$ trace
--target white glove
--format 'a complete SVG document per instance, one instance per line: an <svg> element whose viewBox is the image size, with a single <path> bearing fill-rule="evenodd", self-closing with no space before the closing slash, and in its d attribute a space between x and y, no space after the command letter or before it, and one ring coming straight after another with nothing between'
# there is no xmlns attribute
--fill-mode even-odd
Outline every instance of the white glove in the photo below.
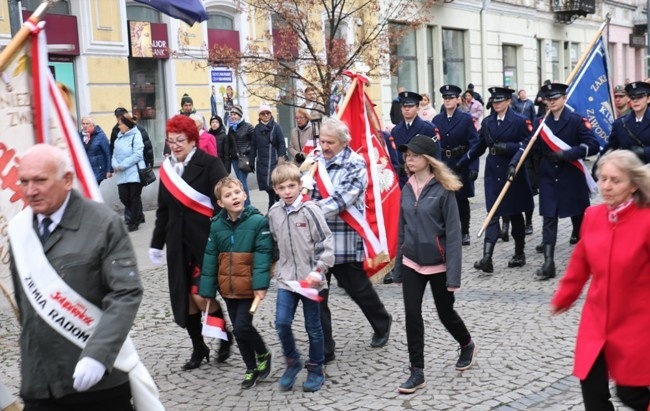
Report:
<svg viewBox="0 0 650 411"><path fill-rule="evenodd" d="M310 190L310 191L314 189L314 183L315 183L314 179L310 175L306 174L301 177L301 187Z"/></svg>
<svg viewBox="0 0 650 411"><path fill-rule="evenodd" d="M165 253L163 250L156 249L154 248L150 248L149 251L149 255L150 261L154 264L162 264Z"/></svg>
<svg viewBox="0 0 650 411"><path fill-rule="evenodd" d="M83 357L76 365L73 375L73 388L79 392L85 391L97 384L101 380L104 375L106 370L105 366L96 360L90 357Z"/></svg>

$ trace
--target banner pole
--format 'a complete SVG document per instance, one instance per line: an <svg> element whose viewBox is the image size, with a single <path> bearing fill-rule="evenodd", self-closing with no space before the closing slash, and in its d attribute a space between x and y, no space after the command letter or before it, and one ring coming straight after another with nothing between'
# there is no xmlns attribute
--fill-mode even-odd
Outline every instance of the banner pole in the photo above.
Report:
<svg viewBox="0 0 650 411"><path fill-rule="evenodd" d="M31 31L27 26L23 25L10 42L0 54L0 72L3 72L11 62L28 38ZM28 21L30 21L34 24L38 24L38 23L46 13L49 6L49 1L43 1L29 18Z"/></svg>
<svg viewBox="0 0 650 411"><path fill-rule="evenodd" d="M565 84L570 85L574 78L582 67L587 57L591 52L596 43L609 23L609 17L599 28L594 37L567 79ZM492 207L488 213L478 232L477 237L479 238L482 236L490 221L494 216L497 210L511 185L512 181L508 180L503 187L500 193ZM535 132L531 138L516 166L515 173L515 177L523 164L537 139L544 123L549 114L549 111L547 111L542 121L538 126Z"/></svg>

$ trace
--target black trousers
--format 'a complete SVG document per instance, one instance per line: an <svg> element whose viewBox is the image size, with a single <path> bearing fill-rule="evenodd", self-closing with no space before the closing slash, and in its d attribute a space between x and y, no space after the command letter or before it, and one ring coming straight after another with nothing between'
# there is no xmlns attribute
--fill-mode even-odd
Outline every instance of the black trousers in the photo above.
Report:
<svg viewBox="0 0 650 411"><path fill-rule="evenodd" d="M23 411L86 411L90 410L97 411L133 411L133 407L131 404L131 390L128 382L113 388L99 391L75 393L56 399L55 398L34 400L24 399L25 406Z"/></svg>
<svg viewBox="0 0 650 411"><path fill-rule="evenodd" d="M125 207L125 215L130 217L126 223L138 225L144 222L144 218L142 202L141 198L142 186L140 183L125 183L118 185L118 192L119 198ZM128 208L129 213L126 212Z"/></svg>
<svg viewBox="0 0 650 411"><path fill-rule="evenodd" d="M584 404L586 411L614 411L614 407L610 401L611 395L609 389L609 381L608 370L604 353L605 352L601 351L585 380L581 380L581 386ZM650 404L650 390L648 387L628 386L622 386L617 384L616 388L618 396L625 405L637 411L647 411Z"/></svg>
<svg viewBox="0 0 650 411"><path fill-rule="evenodd" d="M326 274L328 285L330 284L332 273L337 280L338 287L343 288L352 299L360 308L376 334L383 335L388 331L390 320L390 316L379 298L374 287L368 278L361 262L355 262L351 263L336 264ZM331 355L334 351L336 345L332 333L332 326L331 313L328 305L329 289L325 289L319 293L323 299L320 304L320 314L325 342L325 356Z"/></svg>
<svg viewBox="0 0 650 411"><path fill-rule="evenodd" d="M268 208L270 211L271 206L276 202L279 200L279 196L277 195L273 189L264 190L267 192L268 198Z"/></svg>
<svg viewBox="0 0 650 411"><path fill-rule="evenodd" d="M422 302L427 283L430 285L438 317L443 325L456 341L463 347L471 342L471 337L462 319L454 309L455 298L454 293L447 290L447 283L446 273L441 273L429 275L423 275L408 267L402 265L403 293L408 350L411 367L424 368L424 338L425 334L422 313Z"/></svg>
<svg viewBox="0 0 650 411"><path fill-rule="evenodd" d="M455 194L458 208L461 225L461 233L464 235L469 234L470 220L470 208L469 199L463 195L460 195L457 190Z"/></svg>
<svg viewBox="0 0 650 411"><path fill-rule="evenodd" d="M253 317L249 312L253 299L238 299L224 298L233 328L233 332L246 367L249 370L255 369L257 365L257 360L256 356L268 352L268 350L260 334L253 325Z"/></svg>
<svg viewBox="0 0 650 411"><path fill-rule="evenodd" d="M517 241L525 241L525 223L523 213L519 213L508 216L504 216L511 222L511 229L512 237ZM490 243L495 244L500 236L499 217L493 216L488 225L485 232L485 243Z"/></svg>

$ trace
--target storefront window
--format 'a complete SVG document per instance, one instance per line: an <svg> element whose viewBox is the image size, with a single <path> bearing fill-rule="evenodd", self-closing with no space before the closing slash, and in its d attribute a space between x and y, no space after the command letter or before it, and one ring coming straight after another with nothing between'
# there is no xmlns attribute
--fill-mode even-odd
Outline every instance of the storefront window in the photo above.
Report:
<svg viewBox="0 0 650 411"><path fill-rule="evenodd" d="M131 84L131 91L132 111L133 115L140 119L138 123L146 129L149 134L154 150L156 160L161 160L164 146L166 119L167 118L164 107L164 93L162 67L162 63L156 59L144 59L129 58L129 68Z"/></svg>
<svg viewBox="0 0 650 411"><path fill-rule="evenodd" d="M502 48L503 74L503 85L506 87L517 90L518 89L517 74L517 47L513 45L503 45Z"/></svg>
<svg viewBox="0 0 650 411"><path fill-rule="evenodd" d="M443 63L443 84L455 84L462 88L467 83L465 80L465 62L464 39L464 32L459 30L442 29Z"/></svg>

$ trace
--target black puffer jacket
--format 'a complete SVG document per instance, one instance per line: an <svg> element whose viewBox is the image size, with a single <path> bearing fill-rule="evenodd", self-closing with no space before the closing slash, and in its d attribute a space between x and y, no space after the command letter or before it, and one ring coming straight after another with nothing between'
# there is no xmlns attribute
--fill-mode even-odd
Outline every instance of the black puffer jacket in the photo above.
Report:
<svg viewBox="0 0 650 411"><path fill-rule="evenodd" d="M234 140L235 144L234 150L232 154L235 159L238 154L243 154L247 155L250 153L254 130L254 126L253 125L242 120L239 124L231 126L227 135Z"/></svg>

